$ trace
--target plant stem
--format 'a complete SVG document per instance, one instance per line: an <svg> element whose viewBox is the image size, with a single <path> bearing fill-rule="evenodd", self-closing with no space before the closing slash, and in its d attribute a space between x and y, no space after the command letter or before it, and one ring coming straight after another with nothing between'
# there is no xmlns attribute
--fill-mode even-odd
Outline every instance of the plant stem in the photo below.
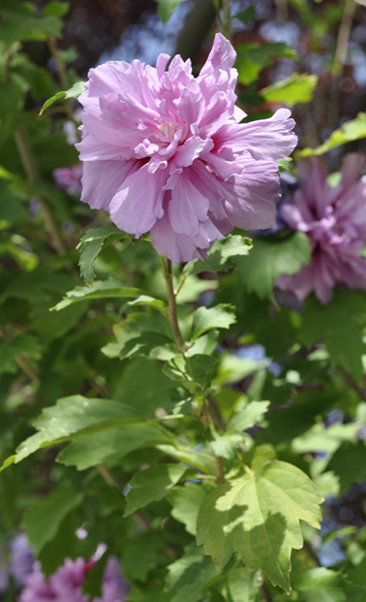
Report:
<svg viewBox="0 0 366 602"><path fill-rule="evenodd" d="M42 180L36 164L34 156L27 137L26 132L22 129L15 131L14 136L17 147L28 181L33 184L40 184ZM47 201L43 196L37 195L42 207L42 209L47 229L51 237L51 243L59 256L64 256L67 251L63 241L57 224L52 214Z"/></svg>
<svg viewBox="0 0 366 602"><path fill-rule="evenodd" d="M229 8L230 0L222 0L222 10L223 14L222 23L222 29L225 36L229 39L230 39L230 10Z"/></svg>
<svg viewBox="0 0 366 602"><path fill-rule="evenodd" d="M178 351L182 354L185 354L186 350L186 346L180 330L177 317L176 300L176 293L173 288L172 267L172 263L170 259L165 258L162 259L163 267L163 274L165 279L167 291L168 299L168 318L171 326Z"/></svg>
<svg viewBox="0 0 366 602"><path fill-rule="evenodd" d="M266 602L272 602L272 599L270 594L265 584L263 583L260 588L260 592L264 598Z"/></svg>
<svg viewBox="0 0 366 602"><path fill-rule="evenodd" d="M333 129L337 124L339 112L340 83L342 76L344 64L346 60L352 24L357 4L354 0L345 0L343 13L340 25L337 41L336 50L333 63L331 70L333 76L331 85L329 106L330 108L328 125Z"/></svg>
<svg viewBox="0 0 366 602"><path fill-rule="evenodd" d="M61 59L59 55L57 46L57 42L55 37L50 37L48 40L48 46L51 54L55 61L57 65L60 82L65 92L69 89L69 84L66 71L64 62ZM67 114L70 119L74 121L73 111L69 100L65 99L65 109Z"/></svg>
<svg viewBox="0 0 366 602"><path fill-rule="evenodd" d="M223 461L221 457L215 456L216 479L216 481L218 486L226 482L225 479L225 475Z"/></svg>
<svg viewBox="0 0 366 602"><path fill-rule="evenodd" d="M21 355L18 355L13 358L16 363L23 371L27 376L34 386L38 386L41 382L39 377L37 373L33 369L33 368L29 366L25 358ZM9 343L9 339L5 332L0 328L0 337L7 343Z"/></svg>

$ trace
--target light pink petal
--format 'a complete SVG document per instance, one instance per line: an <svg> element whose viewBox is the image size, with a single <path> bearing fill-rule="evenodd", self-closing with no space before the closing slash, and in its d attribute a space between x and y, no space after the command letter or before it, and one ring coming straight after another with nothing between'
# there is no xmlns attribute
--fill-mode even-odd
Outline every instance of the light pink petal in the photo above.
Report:
<svg viewBox="0 0 366 602"><path fill-rule="evenodd" d="M161 53L157 58L156 67L157 74L160 80L163 75L165 71L167 64L170 59L170 55L169 55L165 53Z"/></svg>
<svg viewBox="0 0 366 602"><path fill-rule="evenodd" d="M276 201L278 197L279 187L279 179L277 171L277 164L272 161L254 161L246 158L245 169L243 175L234 177L235 183L227 182L225 188L227 193L225 207L229 220L232 225L246 230L265 229L274 225L276 218Z"/></svg>
<svg viewBox="0 0 366 602"><path fill-rule="evenodd" d="M109 209L112 221L122 230L139 237L144 233L149 231L155 223L157 219L161 218L163 214L163 200L164 194L163 187L166 181L167 176L164 170L159 170L152 176L147 169L148 165L146 164L125 178L123 183L114 195L110 203Z"/></svg>
<svg viewBox="0 0 366 602"><path fill-rule="evenodd" d="M122 163L119 161L88 161L83 163L82 188L81 200L89 204L92 209L101 209L108 210L111 200L114 196L128 175L138 169L139 164L135 161L131 161Z"/></svg>
<svg viewBox="0 0 366 602"><path fill-rule="evenodd" d="M199 191L191 182L186 169L178 178L171 194L172 196L168 206L169 220L174 231L179 234L183 234L195 236L199 234L200 228L200 222L207 220L207 213L209 209L209 199L202 195Z"/></svg>
<svg viewBox="0 0 366 602"><path fill-rule="evenodd" d="M343 194L354 184L356 180L359 176L365 164L365 157L359 153L350 153L345 156L343 161L341 173L342 173L342 178L339 187Z"/></svg>
<svg viewBox="0 0 366 602"><path fill-rule="evenodd" d="M231 44L221 33L217 33L215 36L213 45L205 64L201 70L199 78L211 73L213 69L229 70L234 65L236 58L236 52Z"/></svg>
<svg viewBox="0 0 366 602"><path fill-rule="evenodd" d="M213 143L211 139L203 139L197 136L195 136L190 138L182 145L178 147L175 156L175 164L179 167L187 167L192 165L193 161L199 157L202 152L209 152L213 147Z"/></svg>
<svg viewBox="0 0 366 602"><path fill-rule="evenodd" d="M253 158L259 160L274 159L276 160L289 155L294 149L297 143L297 137L292 130L295 124L294 120L290 118L291 112L286 109L279 109L271 118L267 119L259 120L244 124L227 125L222 127L215 135L215 140L219 146L227 146L237 152L240 153L247 150L252 154Z"/></svg>

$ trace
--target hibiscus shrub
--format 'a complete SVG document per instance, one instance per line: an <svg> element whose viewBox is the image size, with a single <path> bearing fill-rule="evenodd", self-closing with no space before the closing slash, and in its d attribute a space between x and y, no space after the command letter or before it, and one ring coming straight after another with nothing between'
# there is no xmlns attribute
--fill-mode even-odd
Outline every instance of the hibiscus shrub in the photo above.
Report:
<svg viewBox="0 0 366 602"><path fill-rule="evenodd" d="M355 65L345 75L335 28L340 27L343 46L346 22L356 45L365 18L352 2L317 3L315 17L305 3L292 3L288 10L268 1L267 12L217 1L210 52L202 50L200 70L179 55L159 54L155 67L139 61L101 61L81 82L72 66L73 53L58 49L67 3L53 1L41 7L17 0L0 0L1 89L0 94L0 416L2 468L0 474L0 599L5 601L114 602L253 602L365 600L366 392L364 336L366 327L366 191L364 149L366 118L348 92L360 86ZM179 2L158 1L158 13L163 22L177 14ZM52 56L47 68L34 62L36 48L47 48ZM330 113L316 111L330 99Z"/></svg>

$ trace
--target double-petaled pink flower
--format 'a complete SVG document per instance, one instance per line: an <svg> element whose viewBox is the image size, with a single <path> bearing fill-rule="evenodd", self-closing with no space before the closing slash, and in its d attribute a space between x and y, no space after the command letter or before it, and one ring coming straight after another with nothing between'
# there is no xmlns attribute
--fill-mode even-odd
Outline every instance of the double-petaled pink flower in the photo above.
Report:
<svg viewBox="0 0 366 602"><path fill-rule="evenodd" d="M328 303L333 295L333 288L338 285L351 289L356 288L366 289L366 258L359 256L366 243L366 175L357 180L365 161L361 155L355 153L346 156L342 169L340 183L333 188L328 184L326 168L318 158L303 160L299 163L298 170L300 186L289 201L282 206L281 215L290 228L304 232L310 238L312 251L310 266L303 266L297 274L280 276L275 283L280 289L292 291L299 299L304 299L312 290L323 304Z"/></svg>
<svg viewBox="0 0 366 602"><path fill-rule="evenodd" d="M237 72L233 67L237 55L229 41L217 33L210 54L198 77L193 77L190 61L183 62L180 56L175 56L166 71L169 55L159 55L156 67L146 66L136 59L131 65L124 62L109 62L90 71L86 91L78 98L84 108L82 119L83 140L77 145L83 163L82 200L95 209L105 209L119 228L138 237L150 230L152 244L160 255L169 257L174 263L204 257L213 243L235 227L252 230L270 227L274 223L279 185L276 160L287 156L295 147L297 139L292 130L294 123L288 110L280 109L269 119L240 124L245 113L235 105Z"/></svg>

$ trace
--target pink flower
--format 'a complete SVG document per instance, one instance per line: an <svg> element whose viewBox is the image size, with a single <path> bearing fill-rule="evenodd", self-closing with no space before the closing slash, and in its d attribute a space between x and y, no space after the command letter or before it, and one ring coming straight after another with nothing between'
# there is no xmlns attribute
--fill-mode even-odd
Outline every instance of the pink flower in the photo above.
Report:
<svg viewBox="0 0 366 602"><path fill-rule="evenodd" d="M82 119L83 140L77 145L83 163L82 200L95 209L105 209L119 228L138 237L150 230L152 244L160 255L169 257L174 263L204 257L212 244L234 228L253 229L268 228L275 223L275 204L279 188L276 160L287 156L295 147L297 139L292 130L294 123L288 110L280 109L269 119L239 125L245 113L235 106L237 71L232 68L237 56L229 41L217 34L210 54L198 77L193 78L190 61L183 62L180 56L175 56L165 72L169 56L161 53L155 69L136 60L130 65L124 62L109 62L90 71L86 89L79 99L84 108Z"/></svg>
<svg viewBox="0 0 366 602"><path fill-rule="evenodd" d="M90 595L82 593L85 580L88 573L94 565L96 561L93 559L87 562L82 558L78 558L74 561L66 559L64 565L57 570L54 574L49 577L48 582L38 566L33 573L29 575L25 579L26 586L19 598L19 602L90 602ZM125 602L125 597L130 589L129 583L122 577L117 559L113 556L109 557L103 577L102 588L102 599L94 598L92 602Z"/></svg>
<svg viewBox="0 0 366 602"><path fill-rule="evenodd" d="M332 298L332 291L336 284L350 289L357 288L366 289L366 260L359 255L366 242L366 175L356 182L364 163L364 158L356 153L347 155L343 164L341 181L335 188L328 185L326 169L318 158L300 161L298 170L300 186L292 198L282 206L282 217L292 229L305 232L310 239L312 251L311 265L302 267L297 274L280 276L275 283L280 289L292 291L299 299L304 299L312 290L324 305Z"/></svg>
<svg viewBox="0 0 366 602"><path fill-rule="evenodd" d="M110 556L107 563L103 578L102 589L102 599L97 598L92 601L95 602L124 602L126 596L130 590L130 584L122 577L118 561L116 557Z"/></svg>
<svg viewBox="0 0 366 602"><path fill-rule="evenodd" d="M60 188L66 191L70 196L79 195L81 192L82 165L79 164L74 166L65 168L58 168L53 171L53 175L56 185Z"/></svg>
<svg viewBox="0 0 366 602"><path fill-rule="evenodd" d="M26 587L19 598L19 602L67 602L89 602L89 596L82 594L82 588L90 566L83 558L79 558L74 562L66 558L64 565L57 570L54 574L50 576L47 583L44 575L38 568L25 579Z"/></svg>

